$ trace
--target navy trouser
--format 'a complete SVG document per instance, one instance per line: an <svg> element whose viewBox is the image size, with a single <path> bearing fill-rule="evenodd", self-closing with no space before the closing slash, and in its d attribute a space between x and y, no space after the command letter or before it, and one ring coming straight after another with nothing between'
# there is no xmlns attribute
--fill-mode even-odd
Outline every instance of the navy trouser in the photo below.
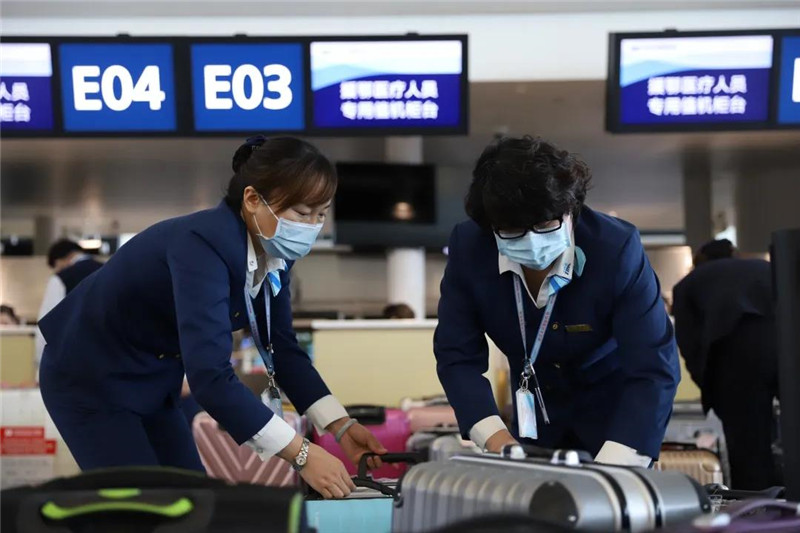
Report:
<svg viewBox="0 0 800 533"><path fill-rule="evenodd" d="M126 466L168 466L205 472L185 416L177 406L167 406L153 413L142 415L126 410L118 409L85 399L96 394L88 391L86 397L81 396L75 386L64 387L62 379L58 372L44 356L40 370L40 387L45 406L66 444L82 470Z"/></svg>

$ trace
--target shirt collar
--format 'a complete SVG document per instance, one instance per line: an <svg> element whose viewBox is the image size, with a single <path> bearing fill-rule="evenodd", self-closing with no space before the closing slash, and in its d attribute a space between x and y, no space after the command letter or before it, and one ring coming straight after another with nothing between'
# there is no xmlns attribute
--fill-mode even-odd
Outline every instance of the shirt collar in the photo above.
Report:
<svg viewBox="0 0 800 533"><path fill-rule="evenodd" d="M255 299L268 273L281 270L286 270L287 266L285 261L281 259L271 257L267 254L257 255L252 239L248 233L248 245L247 268L246 282L250 296ZM281 288L279 284L268 283L268 287L272 290L273 296L277 296Z"/></svg>
<svg viewBox="0 0 800 533"><path fill-rule="evenodd" d="M81 261L85 260L90 259L90 255L83 253L85 254L80 254L76 256L70 261L70 265L73 265Z"/></svg>

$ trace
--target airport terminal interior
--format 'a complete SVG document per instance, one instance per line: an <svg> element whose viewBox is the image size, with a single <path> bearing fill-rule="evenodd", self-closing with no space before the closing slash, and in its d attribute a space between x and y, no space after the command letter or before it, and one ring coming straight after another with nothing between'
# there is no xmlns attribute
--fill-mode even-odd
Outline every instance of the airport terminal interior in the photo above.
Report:
<svg viewBox="0 0 800 533"><path fill-rule="evenodd" d="M248 0L3 0L0 34L0 519L2 531L422 533L469 532L800 532L800 74L800 4L795 0L438 0L290 1Z"/></svg>

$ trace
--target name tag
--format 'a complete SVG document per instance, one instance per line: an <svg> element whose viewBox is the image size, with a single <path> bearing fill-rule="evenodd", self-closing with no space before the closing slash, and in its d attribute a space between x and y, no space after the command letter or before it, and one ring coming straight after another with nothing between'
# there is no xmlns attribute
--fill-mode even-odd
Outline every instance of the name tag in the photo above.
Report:
<svg viewBox="0 0 800 533"><path fill-rule="evenodd" d="M587 324L577 324L573 325L565 325L565 328L568 333L591 332L593 331L592 325Z"/></svg>

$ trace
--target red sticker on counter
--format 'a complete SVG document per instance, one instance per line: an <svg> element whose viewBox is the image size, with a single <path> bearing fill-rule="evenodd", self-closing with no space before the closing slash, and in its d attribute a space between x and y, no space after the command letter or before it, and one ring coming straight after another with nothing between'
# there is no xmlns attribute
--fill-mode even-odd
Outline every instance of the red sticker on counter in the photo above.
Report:
<svg viewBox="0 0 800 533"><path fill-rule="evenodd" d="M56 452L56 441L53 439L45 439L44 427L32 426L4 426L0 428L0 455L54 455Z"/></svg>

